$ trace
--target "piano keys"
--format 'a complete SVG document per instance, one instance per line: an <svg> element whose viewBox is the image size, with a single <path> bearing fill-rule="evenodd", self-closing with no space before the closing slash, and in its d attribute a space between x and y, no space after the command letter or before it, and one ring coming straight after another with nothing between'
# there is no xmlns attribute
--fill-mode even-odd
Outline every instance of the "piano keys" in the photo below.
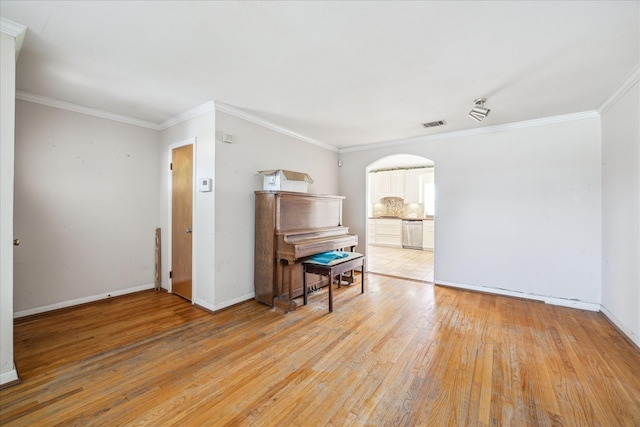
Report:
<svg viewBox="0 0 640 427"><path fill-rule="evenodd" d="M303 294L302 261L315 254L331 250L349 248L353 249L358 243L357 235L349 233L347 227L342 226L342 203L345 197L278 191L255 191L255 252L254 277L255 299L265 304L282 308L285 312L294 310L296 306L294 299ZM307 283L309 287L323 286L322 277L308 274Z"/></svg>

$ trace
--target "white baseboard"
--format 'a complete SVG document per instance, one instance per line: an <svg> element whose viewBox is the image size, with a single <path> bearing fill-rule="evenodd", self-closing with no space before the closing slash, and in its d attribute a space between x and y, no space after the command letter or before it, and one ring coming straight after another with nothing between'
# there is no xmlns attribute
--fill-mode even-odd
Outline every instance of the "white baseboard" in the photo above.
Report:
<svg viewBox="0 0 640 427"><path fill-rule="evenodd" d="M193 302L193 304L203 308L211 312L215 312L215 306L202 299L198 298L194 298L192 302Z"/></svg>
<svg viewBox="0 0 640 427"><path fill-rule="evenodd" d="M252 292L243 296L218 304L215 305L215 310L220 310L226 308L235 304L241 303L254 298L256 294Z"/></svg>
<svg viewBox="0 0 640 427"><path fill-rule="evenodd" d="M19 380L18 376L17 371L14 366L14 368L13 369L5 373L0 374L0 385L2 385L10 383Z"/></svg>
<svg viewBox="0 0 640 427"><path fill-rule="evenodd" d="M561 298L547 297L543 297L543 301L548 304L553 305L561 306L571 308L596 312L600 311L600 304L596 303L591 303L578 300Z"/></svg>
<svg viewBox="0 0 640 427"><path fill-rule="evenodd" d="M600 311L601 304L585 302L577 300L553 297L539 295L503 289L473 285L459 284L459 283L436 280L434 284L439 285L470 290L474 291L494 294L521 298L545 302L543 303L554 305L591 311Z"/></svg>
<svg viewBox="0 0 640 427"><path fill-rule="evenodd" d="M240 297L218 304L213 305L206 301L198 298L194 298L194 304L213 312L226 308L230 306L250 300L255 297L255 293L251 293Z"/></svg>
<svg viewBox="0 0 640 427"><path fill-rule="evenodd" d="M601 305L600 310L621 332L639 348L640 348L640 337L631 330L609 311L605 306Z"/></svg>
<svg viewBox="0 0 640 427"><path fill-rule="evenodd" d="M48 305L20 311L14 313L14 318L19 318L42 313L54 310L60 309L91 302L97 301L108 298L127 294L152 289L156 288L154 283L135 287L113 291L111 292L95 295Z"/></svg>

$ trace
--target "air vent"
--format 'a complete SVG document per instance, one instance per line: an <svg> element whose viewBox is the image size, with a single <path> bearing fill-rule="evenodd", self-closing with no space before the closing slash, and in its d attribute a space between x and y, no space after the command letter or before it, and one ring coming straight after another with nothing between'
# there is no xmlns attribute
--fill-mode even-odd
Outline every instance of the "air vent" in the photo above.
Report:
<svg viewBox="0 0 640 427"><path fill-rule="evenodd" d="M437 121L425 123L422 125L426 128L428 128L446 125L446 123L444 120L441 120Z"/></svg>

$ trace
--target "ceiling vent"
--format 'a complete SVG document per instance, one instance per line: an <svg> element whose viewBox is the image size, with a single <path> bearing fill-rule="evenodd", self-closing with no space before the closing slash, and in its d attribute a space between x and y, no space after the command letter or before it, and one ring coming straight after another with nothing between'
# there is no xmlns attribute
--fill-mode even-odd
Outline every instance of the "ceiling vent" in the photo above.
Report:
<svg viewBox="0 0 640 427"><path fill-rule="evenodd" d="M422 125L426 128L428 128L446 125L446 123L444 120L441 120L437 121L425 123Z"/></svg>

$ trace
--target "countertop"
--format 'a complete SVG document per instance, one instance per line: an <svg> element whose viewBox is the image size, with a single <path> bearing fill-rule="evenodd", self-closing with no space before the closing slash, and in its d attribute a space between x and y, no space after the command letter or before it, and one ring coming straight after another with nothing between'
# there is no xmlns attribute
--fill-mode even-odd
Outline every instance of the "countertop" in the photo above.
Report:
<svg viewBox="0 0 640 427"><path fill-rule="evenodd" d="M388 219L409 220L435 220L435 216L429 215L428 216L422 217L402 217L386 216L370 217L367 219Z"/></svg>

